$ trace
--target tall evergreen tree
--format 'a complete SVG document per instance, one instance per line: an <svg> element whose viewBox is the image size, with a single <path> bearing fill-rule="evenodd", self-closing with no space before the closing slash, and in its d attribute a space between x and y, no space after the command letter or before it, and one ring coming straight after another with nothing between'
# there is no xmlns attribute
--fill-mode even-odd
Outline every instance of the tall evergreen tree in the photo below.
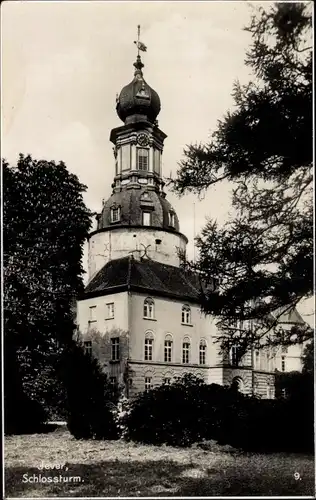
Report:
<svg viewBox="0 0 316 500"><path fill-rule="evenodd" d="M234 184L232 195L233 217L221 228L215 221L209 220L198 238L199 258L195 267L204 276L204 282L217 277L219 286L215 289L208 285L200 296L204 311L217 317L223 331L222 344L225 348L238 341L242 353L253 343L291 344L309 338L313 332L307 327L298 327L286 332L276 324L281 312L292 310L303 298L311 296L313 288L312 131L312 26L311 3L276 3L272 8L259 8L246 29L253 38L244 63L253 70L253 80L246 85L234 84L233 95L235 107L220 120L209 144L192 145L186 148L175 179L170 181L179 196L187 192L200 193L226 179ZM241 321L241 328L236 330L230 326L236 319Z"/></svg>

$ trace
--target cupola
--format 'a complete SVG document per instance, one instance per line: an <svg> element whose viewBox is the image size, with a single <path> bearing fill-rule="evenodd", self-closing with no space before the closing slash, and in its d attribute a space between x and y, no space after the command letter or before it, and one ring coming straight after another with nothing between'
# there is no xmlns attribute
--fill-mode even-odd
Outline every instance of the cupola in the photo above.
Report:
<svg viewBox="0 0 316 500"><path fill-rule="evenodd" d="M160 98L156 91L149 86L144 79L142 69L144 67L139 54L134 65L135 69L134 78L131 82L122 89L117 99L117 104L116 108L119 118L127 125L138 121L145 120L154 123L160 111L161 107Z"/></svg>

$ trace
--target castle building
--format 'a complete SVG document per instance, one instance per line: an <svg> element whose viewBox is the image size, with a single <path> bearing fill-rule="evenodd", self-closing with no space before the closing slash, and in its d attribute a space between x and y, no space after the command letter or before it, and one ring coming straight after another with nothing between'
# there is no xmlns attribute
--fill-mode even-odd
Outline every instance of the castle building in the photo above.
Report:
<svg viewBox="0 0 316 500"><path fill-rule="evenodd" d="M157 117L161 107L160 98L144 79L142 62L138 51L133 80L121 90L116 103L117 114L124 124L111 130L110 139L114 146L114 175L111 197L103 203L101 214L97 214L97 227L89 234L88 263L89 281L77 305L77 326L87 351L96 356L113 384L124 384L129 396L164 383L170 383L174 378L189 372L199 376L207 383L230 384L237 381L241 391L248 394L255 393L264 397L274 398L274 366L269 358L255 352L247 353L236 368L234 348L228 356L222 356L216 339L219 334L214 319L201 313L199 303L201 283L198 277L180 265L186 253L187 238L180 230L178 215L165 196L162 174L162 159L164 142L167 136L158 126ZM284 365L284 352L280 361L280 370Z"/></svg>

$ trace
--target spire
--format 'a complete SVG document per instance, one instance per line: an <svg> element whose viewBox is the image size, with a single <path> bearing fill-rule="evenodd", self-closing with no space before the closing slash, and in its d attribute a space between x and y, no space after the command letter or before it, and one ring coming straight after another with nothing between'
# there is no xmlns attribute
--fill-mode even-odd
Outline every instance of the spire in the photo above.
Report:
<svg viewBox="0 0 316 500"><path fill-rule="evenodd" d="M146 52L147 48L145 44L140 41L140 25L138 25L138 33L137 40L133 42L136 44L137 50L137 56L135 64L134 62L134 67L136 68L135 72L135 76L139 75L142 76L142 69L144 65L141 60L140 51Z"/></svg>

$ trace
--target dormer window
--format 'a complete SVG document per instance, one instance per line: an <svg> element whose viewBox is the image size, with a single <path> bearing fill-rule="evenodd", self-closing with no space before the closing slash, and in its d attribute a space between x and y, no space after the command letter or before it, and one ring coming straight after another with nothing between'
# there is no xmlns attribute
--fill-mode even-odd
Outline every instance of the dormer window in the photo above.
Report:
<svg viewBox="0 0 316 500"><path fill-rule="evenodd" d="M145 226L151 226L151 212L147 211L143 211L142 214L142 225Z"/></svg>
<svg viewBox="0 0 316 500"><path fill-rule="evenodd" d="M148 171L149 167L149 149L139 148L137 150L137 166L138 170Z"/></svg>
<svg viewBox="0 0 316 500"><path fill-rule="evenodd" d="M169 226L174 227L175 225L175 213L171 211L169 213Z"/></svg>
<svg viewBox="0 0 316 500"><path fill-rule="evenodd" d="M120 206L113 206L111 209L111 223L119 222L120 220Z"/></svg>

